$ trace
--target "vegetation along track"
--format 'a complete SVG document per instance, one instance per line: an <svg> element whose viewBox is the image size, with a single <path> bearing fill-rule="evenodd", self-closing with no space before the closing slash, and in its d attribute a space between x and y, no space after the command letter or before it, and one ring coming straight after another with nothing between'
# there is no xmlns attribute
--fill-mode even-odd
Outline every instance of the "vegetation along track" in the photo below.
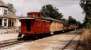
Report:
<svg viewBox="0 0 91 50"><path fill-rule="evenodd" d="M8 40L0 41L0 48L6 47L12 45L19 43L21 43L25 41L20 41L16 39L12 39Z"/></svg>

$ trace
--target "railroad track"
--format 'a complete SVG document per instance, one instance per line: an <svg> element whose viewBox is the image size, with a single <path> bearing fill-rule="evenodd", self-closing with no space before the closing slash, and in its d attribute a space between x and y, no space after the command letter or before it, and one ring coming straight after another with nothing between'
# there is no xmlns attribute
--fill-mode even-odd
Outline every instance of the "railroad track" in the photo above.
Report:
<svg viewBox="0 0 91 50"><path fill-rule="evenodd" d="M20 41L16 39L9 39L11 40L0 41L0 48L6 47L12 45L19 43L21 43L25 41Z"/></svg>
<svg viewBox="0 0 91 50"><path fill-rule="evenodd" d="M22 42L26 42L22 40L22 41L20 41L16 39L10 39L10 40L0 41L0 48L7 47L7 46L10 46L15 44L22 43ZM78 36L77 34L80 33L80 31L74 32L75 35L74 35L74 37L72 37L72 39L66 45L62 47L62 50L64 50L67 49L74 40ZM76 35L75 33L77 33ZM73 33L72 33L73 34ZM77 43L78 44L78 43Z"/></svg>
<svg viewBox="0 0 91 50"><path fill-rule="evenodd" d="M74 39L79 35L76 35L73 37L72 38L62 49L62 50L69 49L71 47L69 46L75 45L73 49L73 50L77 50L78 46L79 46L79 42L80 38L78 40L75 44L71 44L74 43ZM77 32L75 33L80 33L81 31L81 30Z"/></svg>

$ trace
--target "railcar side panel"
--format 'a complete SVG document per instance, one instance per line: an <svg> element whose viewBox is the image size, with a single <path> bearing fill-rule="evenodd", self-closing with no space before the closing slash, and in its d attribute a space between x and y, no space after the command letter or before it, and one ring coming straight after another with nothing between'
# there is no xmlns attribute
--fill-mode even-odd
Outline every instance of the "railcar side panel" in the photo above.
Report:
<svg viewBox="0 0 91 50"><path fill-rule="evenodd" d="M50 26L50 31L52 32L59 31L63 30L63 26L64 27L62 23L58 22L52 22Z"/></svg>
<svg viewBox="0 0 91 50"><path fill-rule="evenodd" d="M43 34L51 32L59 31L63 30L63 26L64 27L62 23L59 22L49 21L41 19L21 19L21 33L25 35L29 35L28 36L30 35Z"/></svg>
<svg viewBox="0 0 91 50"><path fill-rule="evenodd" d="M21 33L26 32L26 26L25 19L22 19L21 22Z"/></svg>
<svg viewBox="0 0 91 50"><path fill-rule="evenodd" d="M35 34L44 33L46 33L50 31L49 26L50 28L50 23L45 21L45 22L41 20L35 20L33 25L31 26L32 28L31 27L31 32Z"/></svg>
<svg viewBox="0 0 91 50"><path fill-rule="evenodd" d="M50 24L52 23L45 21L40 20L42 19L21 19L21 33L27 35L38 34L42 34L50 32Z"/></svg>

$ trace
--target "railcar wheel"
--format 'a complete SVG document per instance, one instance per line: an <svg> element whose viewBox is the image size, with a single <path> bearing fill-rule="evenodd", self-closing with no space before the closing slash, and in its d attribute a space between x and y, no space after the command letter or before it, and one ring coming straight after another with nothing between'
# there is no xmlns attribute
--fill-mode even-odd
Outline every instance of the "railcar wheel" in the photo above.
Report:
<svg viewBox="0 0 91 50"><path fill-rule="evenodd" d="M65 31L66 30L61 31L64 33Z"/></svg>
<svg viewBox="0 0 91 50"><path fill-rule="evenodd" d="M21 35L19 32L17 40L22 40L23 36L24 37L22 33Z"/></svg>
<svg viewBox="0 0 91 50"><path fill-rule="evenodd" d="M53 33L55 32L50 32L51 35L55 34Z"/></svg>

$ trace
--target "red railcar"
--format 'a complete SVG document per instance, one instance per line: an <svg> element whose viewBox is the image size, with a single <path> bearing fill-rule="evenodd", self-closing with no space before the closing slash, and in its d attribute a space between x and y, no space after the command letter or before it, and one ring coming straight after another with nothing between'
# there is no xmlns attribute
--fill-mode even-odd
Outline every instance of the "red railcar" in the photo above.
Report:
<svg viewBox="0 0 91 50"><path fill-rule="evenodd" d="M40 19L28 18L24 19L21 19L21 33L31 34L35 33L33 34L43 33L46 32L44 33L49 32L50 22L44 21L43 21Z"/></svg>
<svg viewBox="0 0 91 50"><path fill-rule="evenodd" d="M77 28L76 26L72 25L65 25L60 21L62 20L58 20L51 18L47 17L47 18L41 16L43 15L39 12L30 12L28 13L27 14L28 18L20 18L21 25L20 30L20 34L19 32L18 38L21 38L22 36L23 35L27 37L28 36L32 36L30 37L34 36L33 37L38 35L42 35L41 34L43 35L48 34L53 34L55 32L64 31L65 30L69 30Z"/></svg>
<svg viewBox="0 0 91 50"><path fill-rule="evenodd" d="M22 18L20 19L21 23L21 28L19 29L21 29L18 37L20 38L22 35L27 36L33 36L42 34L51 33L52 31L52 33L56 31L60 31L63 30L63 24L61 22L54 20L47 19L35 18Z"/></svg>

